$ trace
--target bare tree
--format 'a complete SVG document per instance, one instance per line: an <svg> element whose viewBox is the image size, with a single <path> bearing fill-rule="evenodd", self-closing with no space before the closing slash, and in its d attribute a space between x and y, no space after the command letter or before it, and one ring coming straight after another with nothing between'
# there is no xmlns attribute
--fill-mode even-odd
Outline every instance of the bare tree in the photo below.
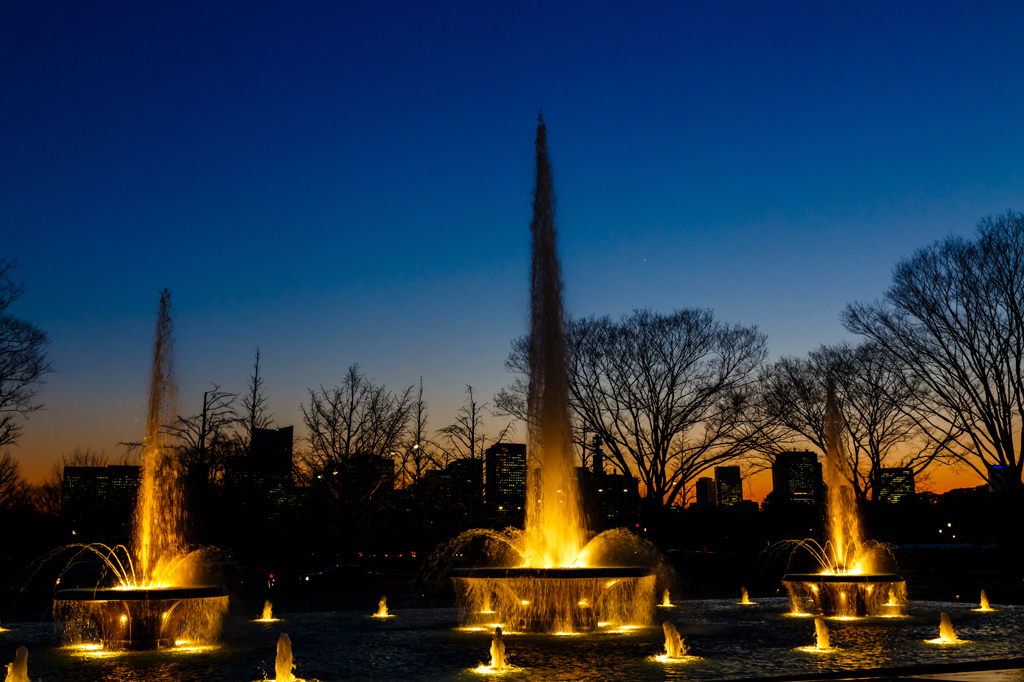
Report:
<svg viewBox="0 0 1024 682"><path fill-rule="evenodd" d="M928 394L916 408L922 427L936 439L940 447L984 477L997 489L1005 489L1018 499L1023 494L1024 438L1022 419L1024 412L1024 214L1010 211L1006 215L981 220L974 241L950 236L897 263L892 284L880 302L850 304L844 312L842 321L850 331L865 336L902 364L907 381L918 381Z"/></svg>
<svg viewBox="0 0 1024 682"><path fill-rule="evenodd" d="M24 421L28 415L42 407L36 398L39 390L46 377L53 369L46 355L50 335L31 323L14 317L6 313L7 308L19 299L25 292L24 284L15 284L12 278L12 272L16 266L15 262L0 258L0 447L16 443L22 431Z"/></svg>
<svg viewBox="0 0 1024 682"><path fill-rule="evenodd" d="M711 311L691 309L664 315L641 309L615 322L607 317L572 320L568 325L566 335L570 401L576 427L599 437L607 451L608 461L621 472L635 472L646 490L647 502L657 507L671 503L682 495L688 482L711 467L734 459L753 447L753 435L745 426L744 415L756 385L757 371L767 354L766 337L754 327L730 326L716 321ZM500 412L525 420L526 381L521 378L494 398ZM506 368L524 375L528 366L528 340L524 337L515 341Z"/></svg>
<svg viewBox="0 0 1024 682"><path fill-rule="evenodd" d="M242 436L246 451L250 451L252 440L252 435L255 430L270 428L273 422L273 415L269 413L268 403L263 390L263 379L260 373L260 348L256 347L253 371L249 378L248 389L242 400L242 415L240 420L243 430Z"/></svg>
<svg viewBox="0 0 1024 682"><path fill-rule="evenodd" d="M223 391L218 384L212 384L213 388L203 393L203 405L199 414L187 417L179 415L175 423L164 427L167 432L178 439L177 449L180 463L185 466L197 464L209 466L210 481L214 480L223 469L226 452L231 446L231 435L230 430L238 421L238 414L234 407L237 394Z"/></svg>
<svg viewBox="0 0 1024 682"><path fill-rule="evenodd" d="M466 400L457 412L454 423L439 430L439 434L445 438L449 446L446 452L446 460L450 454L455 458L469 458L476 459L481 458L486 441L483 426L484 411L488 407L487 403L481 404L475 400L473 386L466 385Z"/></svg>
<svg viewBox="0 0 1024 682"><path fill-rule="evenodd" d="M919 476L934 462L940 451L923 436L913 413L922 395L918 383L907 378L897 361L874 344L867 343L857 346L844 343L832 346L822 346L804 359L788 357L781 359L762 372L762 403L781 428L782 437L771 440L776 451L806 443L824 452L826 447L825 410L827 387L830 382L835 385L837 404L843 423L842 433L853 488L858 499L872 499L878 469L890 466L909 467Z"/></svg>
<svg viewBox="0 0 1024 682"><path fill-rule="evenodd" d="M11 455L9 451L5 451L0 457L0 509L6 509L23 500L26 484L20 472L20 463Z"/></svg>
<svg viewBox="0 0 1024 682"><path fill-rule="evenodd" d="M383 385L375 385L360 372L357 364L352 364L340 385L330 389L309 390L309 404L301 405L303 420L308 432L308 449L300 456L299 477L311 489L336 513L336 518L347 520L346 532L352 532L369 522L374 513L380 510L379 495L394 478L394 459L405 437L413 404L411 386L400 393L389 392Z"/></svg>
<svg viewBox="0 0 1024 682"><path fill-rule="evenodd" d="M427 426L428 420L427 405L423 398L423 384L421 376L416 399L412 404L410 412L410 426L407 438L400 451L400 467L403 479L403 487L417 486L427 472L437 467L437 460L434 444L427 436Z"/></svg>

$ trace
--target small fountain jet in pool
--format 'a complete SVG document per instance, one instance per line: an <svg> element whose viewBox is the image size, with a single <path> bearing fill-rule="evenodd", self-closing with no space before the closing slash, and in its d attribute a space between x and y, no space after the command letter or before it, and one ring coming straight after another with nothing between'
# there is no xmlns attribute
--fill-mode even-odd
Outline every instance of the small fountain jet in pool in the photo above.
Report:
<svg viewBox="0 0 1024 682"><path fill-rule="evenodd" d="M590 540L580 502L570 415L563 288L555 225L555 196L544 121L539 116L535 145L536 172L531 226L530 327L525 354L529 380L524 392L531 466L527 469L527 499L524 530L500 533L482 530L468 531L448 545L452 556L467 544L482 539L488 543L489 566L450 569L465 616L481 613L484 600L497 594L497 610L514 630L575 633L595 628L598 622L650 623L656 602L654 569L661 559L655 548L623 529L607 531Z"/></svg>
<svg viewBox="0 0 1024 682"><path fill-rule="evenodd" d="M282 632L277 643L277 647L275 665L275 682L299 682L292 672L295 666L293 661L291 644L289 636Z"/></svg>
<svg viewBox="0 0 1024 682"><path fill-rule="evenodd" d="M975 611L988 612L996 611L996 609L992 608L990 604L985 590L982 588L980 595L980 605L978 609L974 609Z"/></svg>
<svg viewBox="0 0 1024 682"><path fill-rule="evenodd" d="M491 662L490 666L493 671L499 672L504 670L506 665L505 645L503 639L502 631L500 627L496 627L490 648Z"/></svg>
<svg viewBox="0 0 1024 682"><path fill-rule="evenodd" d="M30 682L27 671L27 664L28 652L26 647L22 646L16 650L15 660L7 665L7 674L4 682Z"/></svg>
<svg viewBox="0 0 1024 682"><path fill-rule="evenodd" d="M272 604L269 600L265 600L262 612L261 617L257 619L257 622L274 622L279 620L273 617Z"/></svg>
<svg viewBox="0 0 1024 682"><path fill-rule="evenodd" d="M968 641L960 639L953 627L950 619L947 613L942 612L940 616L940 632L938 638L926 641L933 644L956 644L965 643Z"/></svg>
<svg viewBox="0 0 1024 682"><path fill-rule="evenodd" d="M862 537L856 499L852 484L852 474L845 450L843 435L844 424L837 405L834 384L828 386L824 420L825 424L828 498L826 512L829 539L824 548L809 539L796 544L810 550L822 565L822 571L814 574L786 574L783 580L794 606L809 598L813 600L824 616L861 616L884 612L883 593L891 594L905 591L905 582L900 575L888 573L871 573L873 558Z"/></svg>
<svg viewBox="0 0 1024 682"><path fill-rule="evenodd" d="M827 650L831 649L829 631L823 618L815 618L816 648L820 650Z"/></svg>
<svg viewBox="0 0 1024 682"><path fill-rule="evenodd" d="M741 589L741 600L738 604L745 605L756 605L756 603L751 601L747 590L744 586Z"/></svg>
<svg viewBox="0 0 1024 682"><path fill-rule="evenodd" d="M663 592L663 599L661 605L662 607L669 608L674 607L670 600L670 591L666 588Z"/></svg>
<svg viewBox="0 0 1024 682"><path fill-rule="evenodd" d="M670 621L663 622L663 629L665 637L665 652L664 657L667 659L681 659L686 657L688 652L688 648L685 644L685 638L681 637L676 628Z"/></svg>
<svg viewBox="0 0 1024 682"><path fill-rule="evenodd" d="M188 632L199 639L210 639L218 632L228 602L225 587L198 583L196 576L202 563L200 552L188 552L184 534L184 497L180 463L169 443L163 425L173 422L176 388L173 365L173 327L170 309L170 291L161 291L150 379L147 421L131 551L121 546L111 549L103 545L90 545L81 551L94 551L118 581L118 586L63 589L54 594L55 612L69 620L90 621L98 627L104 648L108 650L141 650L173 647L180 632Z"/></svg>
<svg viewBox="0 0 1024 682"><path fill-rule="evenodd" d="M378 610L374 615L374 617L383 618L389 616L388 609L386 603L386 596L381 596L378 606Z"/></svg>

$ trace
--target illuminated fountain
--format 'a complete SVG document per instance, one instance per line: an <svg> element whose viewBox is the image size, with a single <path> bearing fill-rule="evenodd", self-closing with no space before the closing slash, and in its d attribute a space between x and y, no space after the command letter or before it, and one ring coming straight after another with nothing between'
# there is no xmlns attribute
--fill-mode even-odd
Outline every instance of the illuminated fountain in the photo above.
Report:
<svg viewBox="0 0 1024 682"><path fill-rule="evenodd" d="M228 602L224 587L203 585L201 553L187 551L182 534L184 515L179 465L162 429L174 416L173 338L169 291L163 290L160 300L150 386L142 475L139 489L132 549L94 545L85 548L98 554L118 585L111 587L64 589L55 594L54 612L70 626L95 627L106 650L140 650L172 647L183 638L193 643L211 639L217 634Z"/></svg>
<svg viewBox="0 0 1024 682"><path fill-rule="evenodd" d="M272 603L268 600L265 601L260 618L256 619L256 622L277 622L279 619L273 617Z"/></svg>
<svg viewBox="0 0 1024 682"><path fill-rule="evenodd" d="M967 640L963 640L959 638L956 632L953 628L951 621L947 613L942 612L940 616L940 633L938 638L925 641L932 644L960 644L967 643Z"/></svg>
<svg viewBox="0 0 1024 682"><path fill-rule="evenodd" d="M992 608L990 604L985 590L982 588L980 595L980 605L978 609L974 609L975 611L986 612L990 612L998 610L993 608Z"/></svg>
<svg viewBox="0 0 1024 682"><path fill-rule="evenodd" d="M756 603L751 601L747 590L744 586L741 589L741 599L738 603L741 605L756 605Z"/></svg>
<svg viewBox="0 0 1024 682"><path fill-rule="evenodd" d="M815 618L815 635L816 643L812 646L800 647L800 651L815 653L832 652L836 651L831 646L829 632L824 618Z"/></svg>
<svg viewBox="0 0 1024 682"><path fill-rule="evenodd" d="M659 606L666 608L671 608L674 606L670 600L670 592L668 588L665 588L663 592L663 597L662 602Z"/></svg>
<svg viewBox="0 0 1024 682"><path fill-rule="evenodd" d="M452 549L480 539L487 543L491 566L452 569L465 623L496 609L499 620L513 629L569 633L593 629L598 622L649 623L655 602L655 566L661 557L652 547L627 531L609 531L591 539L584 525L578 490L570 423L561 274L556 248L554 190L543 119L536 130L536 184L533 197L531 287L531 328L527 352L529 371L527 407L531 463L528 474L525 530L503 532L469 531L453 542Z"/></svg>
<svg viewBox="0 0 1024 682"><path fill-rule="evenodd" d="M277 644L275 664L275 682L300 682L292 672L295 666L293 659L290 638L286 633L282 633L279 638Z"/></svg>
<svg viewBox="0 0 1024 682"><path fill-rule="evenodd" d="M826 510L828 539L823 548L812 541L802 541L796 544L810 550L823 567L819 573L787 574L782 578L791 598L794 612L800 612L800 604L810 597L824 616L852 617L870 615L894 615L892 610L905 600L905 582L899 574L872 572L878 560L877 553L863 541L849 463L844 451L842 432L843 422L836 403L834 388L830 384L826 402L825 425L828 498Z"/></svg>
<svg viewBox="0 0 1024 682"><path fill-rule="evenodd" d="M382 596L379 601L378 607L378 611L374 614L374 617L385 618L389 616L388 609L386 603L386 596Z"/></svg>
<svg viewBox="0 0 1024 682"><path fill-rule="evenodd" d="M7 674L4 682L30 682L27 671L27 664L28 652L26 647L22 646L16 650L15 660L7 665Z"/></svg>

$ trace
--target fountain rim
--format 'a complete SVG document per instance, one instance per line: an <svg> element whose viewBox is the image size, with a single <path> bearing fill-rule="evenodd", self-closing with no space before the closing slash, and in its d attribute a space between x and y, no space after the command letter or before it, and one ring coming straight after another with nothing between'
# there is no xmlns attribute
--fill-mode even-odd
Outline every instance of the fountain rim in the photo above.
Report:
<svg viewBox="0 0 1024 682"><path fill-rule="evenodd" d="M492 567L454 568L449 570L449 578L509 579L521 578L534 579L619 579L648 577L654 574L654 569L644 566L627 566L625 567L556 567L552 568L532 567Z"/></svg>
<svg viewBox="0 0 1024 682"><path fill-rule="evenodd" d="M94 601L98 602L113 601L147 601L213 598L227 596L227 591L224 586L177 586L157 588L124 589L114 588L70 588L57 591L54 596L54 601Z"/></svg>
<svg viewBox="0 0 1024 682"><path fill-rule="evenodd" d="M783 575L782 582L795 582L827 584L852 583L895 583L904 582L904 578L898 574L794 574Z"/></svg>

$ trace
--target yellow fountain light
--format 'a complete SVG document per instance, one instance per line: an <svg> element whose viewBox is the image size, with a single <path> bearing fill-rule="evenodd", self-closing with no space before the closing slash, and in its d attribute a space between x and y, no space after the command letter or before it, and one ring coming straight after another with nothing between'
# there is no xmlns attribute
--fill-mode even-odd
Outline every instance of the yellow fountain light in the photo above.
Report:
<svg viewBox="0 0 1024 682"><path fill-rule="evenodd" d="M530 601L528 600L522 600L521 603L521 605L526 606L530 604Z"/></svg>
<svg viewBox="0 0 1024 682"><path fill-rule="evenodd" d="M808 646L799 647L795 650L806 653L823 654L828 654L835 653L839 650L836 648L831 648L823 649L813 645Z"/></svg>
<svg viewBox="0 0 1024 682"><path fill-rule="evenodd" d="M649 659L664 664L686 664L702 660L701 657L693 655L687 655L679 657L670 657L666 654L661 654L652 657Z"/></svg>

